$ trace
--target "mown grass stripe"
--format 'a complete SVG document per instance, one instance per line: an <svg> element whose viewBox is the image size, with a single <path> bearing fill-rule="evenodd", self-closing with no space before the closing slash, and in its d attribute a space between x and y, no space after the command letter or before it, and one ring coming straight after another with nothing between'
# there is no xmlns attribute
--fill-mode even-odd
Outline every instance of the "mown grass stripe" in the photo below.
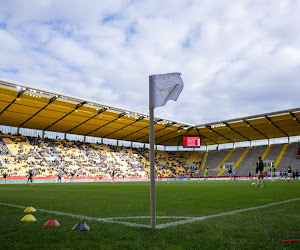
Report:
<svg viewBox="0 0 300 250"><path fill-rule="evenodd" d="M157 216L157 218L162 218L169 219L167 218L178 219L185 219L174 222L166 223L157 225L156 229L161 229L169 227L174 226L195 222L217 217L229 215L233 215L239 213L268 207L282 204L294 201L300 200L300 198L296 198L283 201L272 203L267 204L259 206L242 209L230 211L231 212L225 212L206 216L198 217L172 216ZM75 218L82 219L98 221L108 223L113 223L136 227L143 227L150 228L150 225L142 224L120 221L120 219L141 219L150 218L150 216L138 216L122 217L100 218L92 217L81 215L67 213L63 212L55 211L40 209L36 208L36 210L42 212L55 214L59 215L63 215ZM27 207L24 206L14 205L15 204L0 203L0 205L9 206L23 209Z"/></svg>

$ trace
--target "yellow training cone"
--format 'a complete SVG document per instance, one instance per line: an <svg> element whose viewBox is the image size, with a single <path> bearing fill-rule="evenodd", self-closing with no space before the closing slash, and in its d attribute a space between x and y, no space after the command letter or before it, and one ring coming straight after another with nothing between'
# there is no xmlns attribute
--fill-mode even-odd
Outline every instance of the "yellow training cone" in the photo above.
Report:
<svg viewBox="0 0 300 250"><path fill-rule="evenodd" d="M36 219L33 215L29 214L25 216L20 220L23 221L27 222L36 221Z"/></svg>
<svg viewBox="0 0 300 250"><path fill-rule="evenodd" d="M31 212L36 212L36 210L32 207L28 207L23 211L28 213Z"/></svg>

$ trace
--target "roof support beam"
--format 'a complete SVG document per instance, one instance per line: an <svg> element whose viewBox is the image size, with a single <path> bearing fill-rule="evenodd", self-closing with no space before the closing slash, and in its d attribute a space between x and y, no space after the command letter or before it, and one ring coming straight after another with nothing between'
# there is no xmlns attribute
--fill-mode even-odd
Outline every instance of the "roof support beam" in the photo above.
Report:
<svg viewBox="0 0 300 250"><path fill-rule="evenodd" d="M300 108L296 108L294 109L282 110L280 111L267 113L244 117L232 119L228 120L220 121L213 123L203 124L195 125L198 127L202 127L208 125L212 125L218 123L218 124L228 122L228 123L233 122L235 122L243 120L249 120L258 118L268 116L278 115L285 114L291 112L299 112L300 110Z"/></svg>
<svg viewBox="0 0 300 250"><path fill-rule="evenodd" d="M66 117L71 114L76 110L78 109L86 103L85 101L80 102L82 103L77 104L75 108L73 108L75 109L71 111L56 121L50 125L46 127L43 131L45 131L60 121Z"/></svg>
<svg viewBox="0 0 300 250"><path fill-rule="evenodd" d="M154 132L158 132L163 130L168 127L168 124L170 126L168 123L166 126ZM150 136L147 134L147 135L140 137L134 140L139 140L145 137L146 137ZM154 124L156 124L162 120L160 119L161 120L154 121Z"/></svg>
<svg viewBox="0 0 300 250"><path fill-rule="evenodd" d="M71 129L66 132L67 133L68 133L80 126L87 122L96 117L108 109L106 108L101 108L103 109L99 110L99 112L95 115L89 118L85 121L77 125Z"/></svg>
<svg viewBox="0 0 300 250"><path fill-rule="evenodd" d="M206 137L200 133L199 129L198 128L197 126L196 129L198 133L199 136L208 140L216 144L219 144L217 143L211 139L210 139L207 137ZM205 145L207 145L206 142Z"/></svg>
<svg viewBox="0 0 300 250"><path fill-rule="evenodd" d="M159 139L173 133L181 131L179 130L184 128L184 126L180 126L178 129L163 135L155 138L155 139ZM177 138L177 137L178 136L174 137Z"/></svg>
<svg viewBox="0 0 300 250"><path fill-rule="evenodd" d="M167 142L173 140L174 140L178 138L179 138L179 142L177 143L180 143L180 141L183 135L186 135L189 131L193 129L195 127L192 127L188 128L186 132L184 134L176 136L175 138L171 138L167 140L160 142L163 143Z"/></svg>
<svg viewBox="0 0 300 250"><path fill-rule="evenodd" d="M125 128L134 124L139 121L143 120L145 118L142 116L140 117L133 122L129 124L128 124L125 126L112 132L113 133L110 133L102 137L106 137L111 135Z"/></svg>
<svg viewBox="0 0 300 250"><path fill-rule="evenodd" d="M167 124L166 126L154 132L158 132L163 130L173 125L174 124ZM144 135L146 136L143 136L135 140L138 140L148 136L149 135ZM164 134L163 136L157 137L155 137L155 140L164 136L165 136ZM175 132L176 131L172 131L171 133ZM142 142L145 143L147 142Z"/></svg>
<svg viewBox="0 0 300 250"><path fill-rule="evenodd" d="M83 101L78 104L77 105L75 108L75 110L79 109L81 107L85 104L87 103L84 101Z"/></svg>
<svg viewBox="0 0 300 250"><path fill-rule="evenodd" d="M272 121L270 117L266 116L264 117L271 123L279 130L287 137L289 137L289 135L287 134L279 127Z"/></svg>
<svg viewBox="0 0 300 250"><path fill-rule="evenodd" d="M296 120L300 125L300 122L298 118L297 118L293 112L290 112L290 113L293 118L293 120Z"/></svg>
<svg viewBox="0 0 300 250"><path fill-rule="evenodd" d="M120 140L136 133L147 128L149 128L149 125L147 125L147 126L140 129L129 134L118 139L119 140ZM163 128L157 131L156 132L160 131L170 126L176 124L174 123L170 124L168 124ZM153 124L157 124L157 123L162 121L162 119L159 119L153 122L155 123ZM135 139L136 140L142 139L143 138L149 135L144 135L146 136L143 136L139 138ZM173 133L172 131L171 133Z"/></svg>
<svg viewBox="0 0 300 250"><path fill-rule="evenodd" d="M116 140L121 140L129 136L141 131L149 127L149 125L147 125L147 126L133 132L125 136L119 138Z"/></svg>
<svg viewBox="0 0 300 250"><path fill-rule="evenodd" d="M150 127L149 126L148 124L147 126L140 129L129 134L118 139L119 140L120 140L134 134L143 130ZM163 119L159 119L155 121L154 120L154 124L156 124L162 120ZM136 140L140 139L140 138L136 138L138 139L134 139ZM144 136L142 137L141 138L146 137Z"/></svg>
<svg viewBox="0 0 300 250"><path fill-rule="evenodd" d="M179 147L182 140L182 137L180 137L180 140L178 142L177 147Z"/></svg>
<svg viewBox="0 0 300 250"><path fill-rule="evenodd" d="M249 123L249 120L248 122L245 118L243 121L247 124L247 126L251 127L253 129L267 139L270 139L260 131L254 127L254 126Z"/></svg>
<svg viewBox="0 0 300 250"><path fill-rule="evenodd" d="M87 136L88 136L92 133L108 125L109 124L110 124L114 122L122 117L126 115L126 113L121 113L118 117L111 121L97 128L86 134L84 135Z"/></svg>
<svg viewBox="0 0 300 250"><path fill-rule="evenodd" d="M16 101L19 97L20 99L20 96L27 90L20 90L16 98L9 104L5 107L5 109L0 112L0 116L1 115Z"/></svg>
<svg viewBox="0 0 300 250"><path fill-rule="evenodd" d="M48 104L47 104L42 108L38 111L25 121L17 127L19 128L21 127L29 121L34 117L48 106L58 98L55 96L53 97L49 100Z"/></svg>
<svg viewBox="0 0 300 250"><path fill-rule="evenodd" d="M173 133L177 132L179 130L175 130L175 131L170 132L161 136L154 138L157 139L158 139ZM175 123L171 124L167 124L164 129L171 126L177 124Z"/></svg>
<svg viewBox="0 0 300 250"><path fill-rule="evenodd" d="M207 125L206 127L218 135L224 138L230 142L233 143L233 141L232 141L228 138L214 130L210 125Z"/></svg>
<svg viewBox="0 0 300 250"><path fill-rule="evenodd" d="M228 123L224 123L228 128L236 133L247 140L250 141L250 139L249 139L245 136L237 131L231 127L230 126Z"/></svg>

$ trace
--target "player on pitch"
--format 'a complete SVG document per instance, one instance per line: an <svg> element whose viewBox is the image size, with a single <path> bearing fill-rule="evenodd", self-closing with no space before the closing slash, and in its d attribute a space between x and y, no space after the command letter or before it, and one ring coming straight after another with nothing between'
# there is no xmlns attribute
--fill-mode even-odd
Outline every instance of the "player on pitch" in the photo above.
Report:
<svg viewBox="0 0 300 250"><path fill-rule="evenodd" d="M272 162L271 164L271 169L270 167L271 177L271 182L276 182L276 170L274 165L273 164Z"/></svg>
<svg viewBox="0 0 300 250"><path fill-rule="evenodd" d="M31 185L33 185L33 177L34 175L32 170L31 169L28 173L28 177L26 185L28 185L30 181L30 186Z"/></svg>
<svg viewBox="0 0 300 250"><path fill-rule="evenodd" d="M290 179L292 183L293 181L293 173L291 167L292 166L289 166L287 171L289 179L288 178L288 182Z"/></svg>
<svg viewBox="0 0 300 250"><path fill-rule="evenodd" d="M205 183L205 180L209 179L208 178L208 168L206 168L206 170L204 172L204 178L203 183Z"/></svg>
<svg viewBox="0 0 300 250"><path fill-rule="evenodd" d="M232 166L229 166L228 171L229 179L230 177L229 181L231 184L233 173L233 171Z"/></svg>
<svg viewBox="0 0 300 250"><path fill-rule="evenodd" d="M258 159L259 163L258 161L258 176L257 185L258 187L261 183L261 179L262 181L262 185L263 183L262 187L265 187L264 172L263 173L264 165L264 164L261 157L259 155Z"/></svg>

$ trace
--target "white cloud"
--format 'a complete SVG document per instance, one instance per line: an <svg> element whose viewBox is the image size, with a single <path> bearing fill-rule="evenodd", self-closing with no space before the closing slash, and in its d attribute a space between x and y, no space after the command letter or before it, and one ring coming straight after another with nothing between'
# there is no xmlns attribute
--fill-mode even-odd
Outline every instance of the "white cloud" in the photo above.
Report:
<svg viewBox="0 0 300 250"><path fill-rule="evenodd" d="M148 75L157 73L182 72L185 86L177 102L169 102L166 106L155 111L156 115L189 123L197 124L298 107L298 93L300 89L298 82L300 75L300 35L298 31L300 2L272 0L256 1L186 1L182 0L156 1L109 1L105 3L97 1L45 1L7 1L1 5L0 16L0 45L3 51L0 55L0 73L2 77L118 106L148 113Z"/></svg>

